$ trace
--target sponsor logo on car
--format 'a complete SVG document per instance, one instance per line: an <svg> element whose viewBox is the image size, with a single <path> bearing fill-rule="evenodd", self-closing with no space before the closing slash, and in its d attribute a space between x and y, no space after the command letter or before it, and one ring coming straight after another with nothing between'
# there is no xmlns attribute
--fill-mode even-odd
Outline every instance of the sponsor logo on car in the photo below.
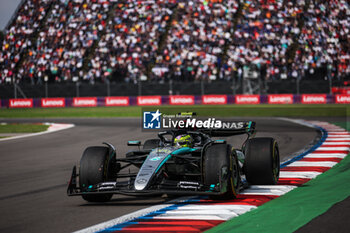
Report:
<svg viewBox="0 0 350 233"><path fill-rule="evenodd" d="M205 95L203 96L202 97L202 103L205 104L227 104L227 96L225 95Z"/></svg>
<svg viewBox="0 0 350 233"><path fill-rule="evenodd" d="M145 179L139 179L135 181L140 184L144 184L148 181Z"/></svg>
<svg viewBox="0 0 350 233"><path fill-rule="evenodd" d="M198 189L200 186L201 185L197 182L180 181L179 181L177 186L180 188L187 189Z"/></svg>
<svg viewBox="0 0 350 233"><path fill-rule="evenodd" d="M33 106L33 99L10 99L9 103L9 107L12 108L32 108Z"/></svg>
<svg viewBox="0 0 350 233"><path fill-rule="evenodd" d="M149 111L147 111L143 112L143 128L146 129L160 129L161 127L161 114L158 108L158 110L153 112Z"/></svg>
<svg viewBox="0 0 350 233"><path fill-rule="evenodd" d="M157 153L159 154L160 153L168 154L172 152L172 150L168 148L158 148L156 152Z"/></svg>
<svg viewBox="0 0 350 233"><path fill-rule="evenodd" d="M139 177L144 176L146 176L150 174L148 173L139 173L138 175Z"/></svg>
<svg viewBox="0 0 350 233"><path fill-rule="evenodd" d="M170 102L168 102L172 105L193 105L194 103L194 96L170 96Z"/></svg>
<svg viewBox="0 0 350 233"><path fill-rule="evenodd" d="M157 161L163 158L159 156L156 157L154 157L149 160L152 161Z"/></svg>

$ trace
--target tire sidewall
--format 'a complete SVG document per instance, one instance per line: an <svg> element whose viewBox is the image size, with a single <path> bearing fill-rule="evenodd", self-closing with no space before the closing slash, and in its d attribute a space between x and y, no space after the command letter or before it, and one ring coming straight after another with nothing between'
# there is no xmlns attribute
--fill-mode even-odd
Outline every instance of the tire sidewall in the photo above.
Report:
<svg viewBox="0 0 350 233"><path fill-rule="evenodd" d="M84 152L80 162L79 175L79 185L82 192L88 192L90 185L95 185L102 182L109 181L110 178L109 169L111 165L111 160L109 150L107 147L88 147ZM110 200L113 194L92 194L86 195L82 194L83 199L92 202L102 202Z"/></svg>
<svg viewBox="0 0 350 233"><path fill-rule="evenodd" d="M249 139L245 145L244 152L245 156L245 160L243 168L248 183L256 185L272 185L277 184L279 176L279 153L277 141L275 139L268 137L261 137Z"/></svg>

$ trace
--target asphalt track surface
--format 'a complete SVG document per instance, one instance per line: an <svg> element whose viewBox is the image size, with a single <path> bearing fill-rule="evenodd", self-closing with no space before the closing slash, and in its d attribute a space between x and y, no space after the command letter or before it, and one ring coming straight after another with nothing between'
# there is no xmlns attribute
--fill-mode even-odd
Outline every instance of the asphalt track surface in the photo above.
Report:
<svg viewBox="0 0 350 233"><path fill-rule="evenodd" d="M0 119L0 122L41 122L74 123L76 127L58 132L37 136L5 141L0 141L0 207L1 211L0 224L0 232L70 232L88 227L153 205L162 203L167 200L161 197L151 198L138 198L115 195L110 202L102 204L92 204L86 202L79 197L67 197L66 192L66 186L69 179L73 165L78 163L84 149L89 146L101 145L104 141L112 143L117 149L117 156L123 157L130 148L126 147L127 140L139 140L143 141L148 138L155 138L155 132L141 132L141 120L136 118L113 118L100 119L91 118L84 119ZM267 118L256 118L258 132L256 136L270 136L276 138L280 148L281 160L285 161L314 141L319 135L316 130L289 122L277 119ZM244 138L238 137L230 142L237 147L241 144Z"/></svg>
<svg viewBox="0 0 350 233"><path fill-rule="evenodd" d="M328 211L321 215L317 217L296 231L295 233L348 233L350 228L349 220L350 218L350 196L344 200L338 203L331 207Z"/></svg>

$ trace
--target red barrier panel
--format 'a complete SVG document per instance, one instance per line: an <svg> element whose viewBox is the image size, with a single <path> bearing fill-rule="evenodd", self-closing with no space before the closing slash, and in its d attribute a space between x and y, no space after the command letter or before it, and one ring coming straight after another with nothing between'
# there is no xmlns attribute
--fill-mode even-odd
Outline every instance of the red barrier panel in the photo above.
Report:
<svg viewBox="0 0 350 233"><path fill-rule="evenodd" d="M238 104L260 104L260 95L236 95L235 98L235 103Z"/></svg>
<svg viewBox="0 0 350 233"><path fill-rule="evenodd" d="M332 87L332 93L335 94L350 95L350 87L346 86L347 87Z"/></svg>
<svg viewBox="0 0 350 233"><path fill-rule="evenodd" d="M96 107L97 105L97 97L75 97L77 98L73 98L73 107Z"/></svg>
<svg viewBox="0 0 350 233"><path fill-rule="evenodd" d="M301 103L304 104L325 104L327 103L327 99L326 94L303 94L302 96Z"/></svg>
<svg viewBox="0 0 350 233"><path fill-rule="evenodd" d="M0 107L17 108L27 108L40 107L44 108L65 107L85 107L108 106L129 106L133 105L144 106L156 106L164 104L177 105L190 105L201 104L205 105L232 104L291 104L295 103L308 104L325 104L329 103L346 104L350 104L350 95L346 94L329 95L325 94L303 94L299 96L295 96L292 94L272 94L267 96L253 95L238 95L234 96L230 95L205 95L201 96L187 95L161 96L141 96L137 97L129 96L99 97L54 98L43 98L34 99L30 98L24 99L8 99L0 100Z"/></svg>
<svg viewBox="0 0 350 233"><path fill-rule="evenodd" d="M172 105L193 105L194 103L194 96L190 95L180 95L178 96L170 96L169 100L169 104Z"/></svg>
<svg viewBox="0 0 350 233"><path fill-rule="evenodd" d="M271 104L292 104L293 102L293 95L291 94L278 94L274 95L268 95L268 103Z"/></svg>
<svg viewBox="0 0 350 233"><path fill-rule="evenodd" d="M345 95L337 94L335 97L335 103L342 104L350 104L350 95Z"/></svg>
<svg viewBox="0 0 350 233"><path fill-rule="evenodd" d="M227 95L203 95L202 98L202 104L209 104L207 105L214 104L227 104Z"/></svg>
<svg viewBox="0 0 350 233"><path fill-rule="evenodd" d="M45 108L52 107L65 107L65 98L44 98L42 99L41 100L41 107Z"/></svg>
<svg viewBox="0 0 350 233"><path fill-rule="evenodd" d="M163 104L161 102L161 96L138 96L137 99L137 105L141 106L154 105L159 105Z"/></svg>
<svg viewBox="0 0 350 233"><path fill-rule="evenodd" d="M9 103L9 107L12 108L32 108L33 106L33 99L10 99Z"/></svg>
<svg viewBox="0 0 350 233"><path fill-rule="evenodd" d="M105 106L128 106L130 105L129 101L129 97L105 97Z"/></svg>

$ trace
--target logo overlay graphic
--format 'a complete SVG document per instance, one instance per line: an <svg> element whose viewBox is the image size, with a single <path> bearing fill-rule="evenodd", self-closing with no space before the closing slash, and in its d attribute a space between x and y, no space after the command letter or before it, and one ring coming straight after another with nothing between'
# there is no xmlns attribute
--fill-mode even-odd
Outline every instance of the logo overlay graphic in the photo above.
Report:
<svg viewBox="0 0 350 233"><path fill-rule="evenodd" d="M200 131L206 133L213 134L213 130L226 131L227 133L231 130L239 130L243 131L250 130L253 126L249 118L245 118L241 119L235 116L240 114L237 109L233 108L208 107L204 106L199 108L188 106L172 107L174 106L159 107L146 107L141 110L142 117L140 117L140 130L148 132L156 132L172 130L177 130ZM346 117L346 108L340 106L339 107L328 110L330 115L335 113ZM308 101L317 101L321 100L321 95L317 94L309 95L304 95ZM311 110L307 107L292 108L294 112L303 112ZM251 108L248 110L254 112L257 111L271 111L271 108ZM324 112L326 109L322 108L313 108L313 111L318 112ZM249 99L240 99L241 103L254 103ZM273 108L278 112L286 112L288 118L288 114L285 110L285 108ZM344 96L339 96L338 102L346 102L346 99L340 99ZM276 129L267 128L268 132ZM228 117L228 114L232 114L233 117ZM254 98L252 94L249 98ZM347 118L343 118L345 122ZM322 99L327 101L327 98Z"/></svg>
<svg viewBox="0 0 350 233"><path fill-rule="evenodd" d="M158 109L157 111L152 111L154 112L148 111L150 112L143 112L143 128L146 129L160 129L161 127L161 114Z"/></svg>
<svg viewBox="0 0 350 233"><path fill-rule="evenodd" d="M213 118L196 118L196 113L192 112L183 112L176 114L166 114L161 112L158 108L156 111L143 111L143 129L178 129L242 129L248 127L248 122L237 122L223 121L219 119Z"/></svg>

